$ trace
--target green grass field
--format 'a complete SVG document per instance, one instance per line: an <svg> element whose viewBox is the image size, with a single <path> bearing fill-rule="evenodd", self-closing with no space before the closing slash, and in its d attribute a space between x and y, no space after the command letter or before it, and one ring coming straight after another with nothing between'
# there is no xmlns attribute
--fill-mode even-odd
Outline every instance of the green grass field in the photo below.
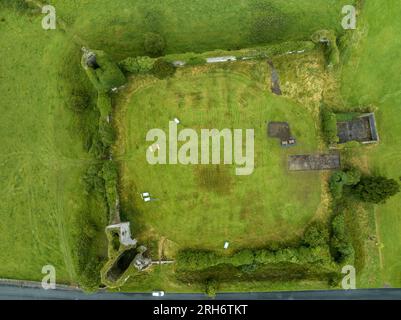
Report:
<svg viewBox="0 0 401 320"><path fill-rule="evenodd" d="M64 55L73 45L71 39L60 32L44 32L41 26L41 17L22 15L0 6L0 55L3 59L0 68L1 115L0 136L2 151L0 158L0 187L2 191L0 197L1 232L0 251L0 277L36 280L42 279L42 265L51 264L56 267L57 282L76 283L75 263L76 255L74 237L80 232L79 219L80 215L88 211L81 178L90 159L83 148L83 144L76 128L77 120L67 107L69 103L69 92L62 71L72 60ZM105 220L97 216L99 223Z"/></svg>
<svg viewBox="0 0 401 320"><path fill-rule="evenodd" d="M366 1L363 9L359 27L362 33L359 42L354 42L350 50L350 60L345 64L342 82L342 88L343 94L350 106L361 106L371 104L378 108L377 117L379 132L381 140L380 145L367 153L369 160L370 171L380 173L398 180L401 175L398 166L401 160L401 151L400 147L401 137L401 122L398 115L401 110L401 85L398 79L401 63L398 58L401 53L401 42L398 35L401 30L401 22L399 18L401 14L401 7L399 1L393 0L384 2L374 1ZM401 196L399 195L389 200L385 205L376 206L376 213L380 240L383 245L381 252L382 258L382 275L384 283L395 287L401 287L401 214L399 207Z"/></svg>
<svg viewBox="0 0 401 320"><path fill-rule="evenodd" d="M217 49L232 49L249 47L257 43L276 42L283 40L304 39L309 40L311 34L317 30L327 28L341 32L341 9L344 4L349 4L353 2L348 0L285 0L222 0L218 1L210 0L166 0L162 1L150 0L140 0L134 1L124 0L110 1L106 0L88 1L75 1L53 0L48 2L56 7L58 14L73 27L74 32L80 35L87 42L90 47L106 49L108 53L119 59L129 56L143 55L143 35L147 32L155 32L161 34L166 40L166 53L202 52Z"/></svg>

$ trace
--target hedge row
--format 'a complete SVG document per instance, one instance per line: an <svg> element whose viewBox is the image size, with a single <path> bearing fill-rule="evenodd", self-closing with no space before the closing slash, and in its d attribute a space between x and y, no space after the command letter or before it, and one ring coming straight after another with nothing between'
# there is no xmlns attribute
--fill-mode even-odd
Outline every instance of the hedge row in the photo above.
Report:
<svg viewBox="0 0 401 320"><path fill-rule="evenodd" d="M274 249L254 249L256 250L247 249L241 250L230 256L222 255L212 251L198 250L189 249L180 251L177 258L179 267L183 270L201 270L223 264L227 264L236 267L249 266L259 264L265 265L286 263L301 264L312 264L324 266L330 266L331 262L330 249L328 245L329 241L329 234L327 226L321 223L315 222L310 225L305 231L303 240L301 245L297 247L293 247Z"/></svg>
<svg viewBox="0 0 401 320"><path fill-rule="evenodd" d="M339 141L337 127L337 119L335 114L326 107L322 105L321 110L321 115L322 129L326 142L329 144L337 143Z"/></svg>
<svg viewBox="0 0 401 320"><path fill-rule="evenodd" d="M332 234L331 238L330 245L332 251L332 255L334 259L337 263L346 264L354 264L355 254L354 249L352 245L351 239L348 232L346 226L345 217L346 216L342 213L335 216L332 221Z"/></svg>
<svg viewBox="0 0 401 320"><path fill-rule="evenodd" d="M202 270L219 265L224 264L231 265L235 267L250 266L250 265L261 264L265 265L286 263L301 264L307 264L311 263L316 265L327 266L331 264L331 259L329 246L324 245L316 247L312 247L302 246L294 248L287 248L275 250L265 249L254 250L246 249L237 252L230 256L220 255L212 251L198 250L184 250L180 251L177 257L177 265L179 269L191 271Z"/></svg>

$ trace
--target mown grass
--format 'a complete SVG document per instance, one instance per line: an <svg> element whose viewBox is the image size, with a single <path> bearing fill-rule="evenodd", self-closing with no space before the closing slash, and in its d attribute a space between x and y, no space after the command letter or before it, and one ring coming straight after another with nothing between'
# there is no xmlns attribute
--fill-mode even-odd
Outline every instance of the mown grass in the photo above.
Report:
<svg viewBox="0 0 401 320"><path fill-rule="evenodd" d="M129 56L144 55L143 36L146 32L155 32L160 34L165 38L167 46L165 53L202 52L217 49L235 49L247 47L260 43L277 42L282 40L309 39L313 32L320 29L334 29L341 34L341 6L354 2L347 0L289 0L285 1L277 0L222 0L218 1L210 0L166 0L162 1L148 0L131 1L125 0L71 1L53 0L48 2L55 6L58 13L69 24L74 26L74 31L80 35L92 48L107 49L108 53L119 59Z"/></svg>
<svg viewBox="0 0 401 320"><path fill-rule="evenodd" d="M99 247L93 250L94 254L101 256L103 230L102 204L87 200L81 178L88 164L91 160L84 148L83 133L78 130L79 118L71 112L71 82L85 88L84 74L80 73L79 60L74 59L79 51L70 37L59 31L44 31L41 26L41 16L33 14L24 14L0 5L0 55L2 59L0 70L1 119L0 136L2 151L0 158L0 187L2 191L0 195L1 234L0 249L0 277L34 280L40 280L43 276L41 272L43 266L47 264L55 265L58 282L77 283L77 242L82 231L83 222L82 215L94 221L102 233L97 233Z"/></svg>
<svg viewBox="0 0 401 320"><path fill-rule="evenodd" d="M372 1L365 1L361 16L358 22L360 27L357 32L360 36L355 38L361 40L350 42L351 48L347 54L350 58L345 65L342 80L342 92L348 104L355 107L369 105L377 107L376 113L379 132L381 140L378 146L364 153L370 158L368 164L372 173L379 173L398 180L400 176L399 165L401 158L401 122L399 116L401 109L401 85L399 79L401 44L399 35L401 28L401 22L399 18L401 14L401 6L399 1L391 0L386 2ZM385 205L376 206L376 211L382 260L382 274L383 282L381 286L401 287L401 214L399 208L401 196L399 195L389 200Z"/></svg>
<svg viewBox="0 0 401 320"><path fill-rule="evenodd" d="M256 62L217 67L213 66L181 70L173 79L158 81L150 78L140 81L134 79L133 84L117 103L117 122L120 129L120 136L115 156L121 167L121 186L123 211L133 223L135 235L142 239L165 237L181 248L191 247L221 250L225 240L232 242L230 250L246 247L264 246L268 241L287 241L301 235L306 225L316 213L320 202L321 184L319 173L315 172L288 173L287 168L287 154L312 152L317 149L316 127L312 118L306 108L283 97L275 97L269 91L267 62ZM147 131L153 128L160 128L168 131L168 121L177 116L182 122L182 127L199 129L204 128L255 128L255 172L249 176L235 176L234 165L149 165L146 159L146 151L151 143L145 140ZM289 121L293 135L299 140L297 146L289 149L281 148L278 140L267 137L267 121ZM145 204L138 195L146 190L160 201ZM261 81L251 78L252 69Z"/></svg>

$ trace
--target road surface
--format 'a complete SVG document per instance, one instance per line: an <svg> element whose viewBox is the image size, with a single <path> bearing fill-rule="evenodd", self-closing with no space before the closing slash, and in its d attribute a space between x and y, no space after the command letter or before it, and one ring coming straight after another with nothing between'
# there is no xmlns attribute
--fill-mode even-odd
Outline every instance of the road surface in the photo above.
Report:
<svg viewBox="0 0 401 320"><path fill-rule="evenodd" d="M62 300L147 300L151 299L158 300L206 300L209 298L203 294L186 294L168 293L163 297L152 297L151 293L127 293L119 292L115 293L105 292L101 292L93 294L87 294L77 290L67 290L63 289L47 290L39 288L21 287L5 285L0 286L0 300L7 300L11 299L24 300L43 300L41 299ZM217 295L215 300L394 300L392 299L401 300L401 289L362 289L358 290L308 291L284 292L248 293L222 293Z"/></svg>

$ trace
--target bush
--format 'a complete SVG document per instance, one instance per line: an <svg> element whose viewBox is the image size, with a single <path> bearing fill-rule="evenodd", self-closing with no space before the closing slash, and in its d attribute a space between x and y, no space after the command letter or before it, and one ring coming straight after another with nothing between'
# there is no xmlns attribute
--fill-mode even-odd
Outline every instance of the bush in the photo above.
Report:
<svg viewBox="0 0 401 320"><path fill-rule="evenodd" d="M99 127L99 133L103 146L107 147L108 148L109 147L115 142L116 138L116 134L113 126L105 120L100 120Z"/></svg>
<svg viewBox="0 0 401 320"><path fill-rule="evenodd" d="M357 141L349 141L341 145L342 154L342 158L344 161L348 161L351 159L360 155L361 151L361 144Z"/></svg>
<svg viewBox="0 0 401 320"><path fill-rule="evenodd" d="M337 263L348 263L352 264L354 261L354 249L352 245L351 240L346 229L345 218L344 214L339 214L333 218L331 226L332 226L332 235L330 243L331 248L334 259Z"/></svg>
<svg viewBox="0 0 401 320"><path fill-rule="evenodd" d="M345 184L350 186L358 184L361 178L361 173L358 169L354 168L352 168L345 171L346 177L346 182Z"/></svg>
<svg viewBox="0 0 401 320"><path fill-rule="evenodd" d="M214 298L216 295L218 286L218 282L216 280L212 279L207 279L205 285L205 292L209 297Z"/></svg>
<svg viewBox="0 0 401 320"><path fill-rule="evenodd" d="M105 119L109 116L112 110L111 98L108 93L103 93L99 92L98 95L97 103L97 107L100 113L102 118Z"/></svg>
<svg viewBox="0 0 401 320"><path fill-rule="evenodd" d="M337 124L336 115L325 107L322 107L321 112L322 127L323 133L328 144L336 143L340 140L339 139L337 135Z"/></svg>
<svg viewBox="0 0 401 320"><path fill-rule="evenodd" d="M235 253L233 256L228 259L229 263L233 265L234 266L238 266L252 264L254 261L254 255L253 251L248 249L244 249Z"/></svg>
<svg viewBox="0 0 401 320"><path fill-rule="evenodd" d="M326 227L323 223L316 222L309 225L304 234L303 242L308 246L312 247L316 247L327 244L329 239L329 235L328 231Z"/></svg>
<svg viewBox="0 0 401 320"><path fill-rule="evenodd" d="M104 182L102 171L102 165L97 164L93 164L88 167L88 168L86 172L83 177L83 181L85 185L85 190L87 194L90 194L95 193L104 196L105 192Z"/></svg>
<svg viewBox="0 0 401 320"><path fill-rule="evenodd" d="M102 175L105 182L105 186L106 198L108 206L110 211L114 211L116 209L117 191L117 184L118 174L117 165L112 161L105 161L103 165L102 171Z"/></svg>
<svg viewBox="0 0 401 320"><path fill-rule="evenodd" d="M149 57L145 56L140 56L142 57L131 57L127 58L119 63L119 65L123 71L127 73L138 74L146 74L151 72L155 60Z"/></svg>
<svg viewBox="0 0 401 320"><path fill-rule="evenodd" d="M165 79L165 78L173 76L176 70L176 69L172 63L170 63L163 59L158 59L154 64L152 70L153 75L160 79Z"/></svg>
<svg viewBox="0 0 401 320"><path fill-rule="evenodd" d="M156 33L146 33L144 37L144 49L145 53L152 57L162 56L164 54L165 46L165 42L163 38L163 37Z"/></svg>
<svg viewBox="0 0 401 320"><path fill-rule="evenodd" d="M342 197L343 193L343 186L348 183L347 182L347 175L342 171L335 171L330 178L329 185L330 191L334 199L339 199Z"/></svg>
<svg viewBox="0 0 401 320"><path fill-rule="evenodd" d="M205 59L201 57L193 56L195 57L190 57L186 63L189 66L201 65L206 64L206 59Z"/></svg>
<svg viewBox="0 0 401 320"><path fill-rule="evenodd" d="M103 159L106 157L106 153L107 149L103 144L99 132L97 132L93 134L92 139L92 143L90 149L90 153L97 159Z"/></svg>
<svg viewBox="0 0 401 320"><path fill-rule="evenodd" d="M358 184L353 187L352 191L357 197L363 201L377 204L386 202L385 201L389 198L395 195L400 192L400 186L397 181L393 179L389 179L381 176L374 177L363 177Z"/></svg>

